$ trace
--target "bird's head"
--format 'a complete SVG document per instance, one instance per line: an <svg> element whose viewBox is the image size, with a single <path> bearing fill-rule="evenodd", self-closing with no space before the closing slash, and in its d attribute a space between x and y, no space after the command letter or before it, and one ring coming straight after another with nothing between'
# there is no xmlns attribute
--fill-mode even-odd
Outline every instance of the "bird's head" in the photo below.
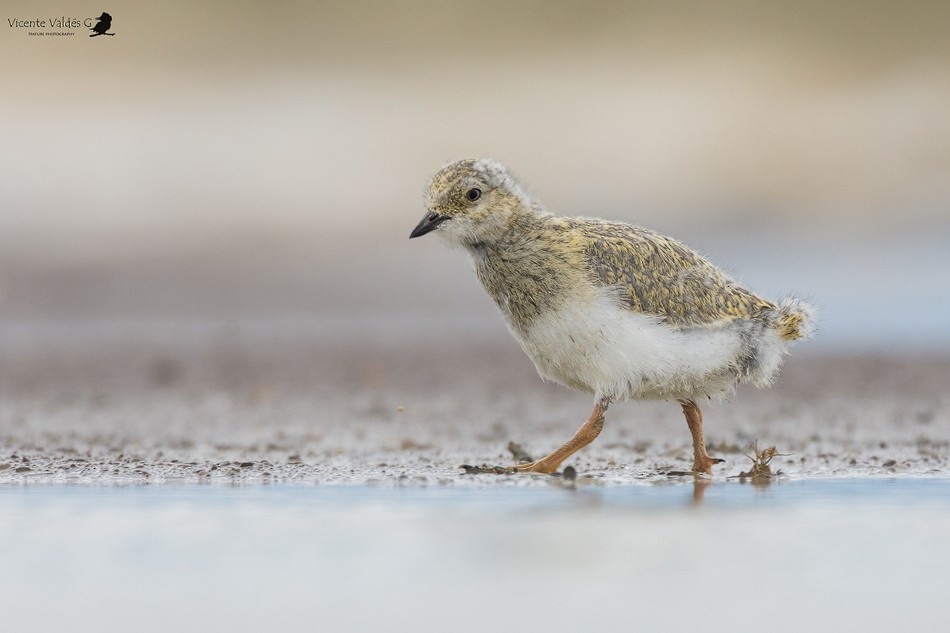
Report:
<svg viewBox="0 0 950 633"><path fill-rule="evenodd" d="M426 214L412 232L410 239L435 231L449 243L471 247L497 241L507 230L517 215L527 212L532 206L531 200L517 181L509 175L504 166L490 159L467 159L450 164L442 169L431 179L425 194Z"/></svg>

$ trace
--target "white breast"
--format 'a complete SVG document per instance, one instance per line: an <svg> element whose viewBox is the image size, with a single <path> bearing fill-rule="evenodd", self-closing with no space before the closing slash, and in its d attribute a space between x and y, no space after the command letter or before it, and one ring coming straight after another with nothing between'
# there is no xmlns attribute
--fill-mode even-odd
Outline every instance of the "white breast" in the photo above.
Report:
<svg viewBox="0 0 950 633"><path fill-rule="evenodd" d="M741 334L724 320L720 326L677 328L664 324L656 317L634 313L620 306L612 292L602 292L594 302L577 302L546 314L535 321L524 335L515 334L525 351L534 362L541 376L578 390L614 400L694 398L703 395L718 395L731 390L736 385L735 361L742 348Z"/></svg>

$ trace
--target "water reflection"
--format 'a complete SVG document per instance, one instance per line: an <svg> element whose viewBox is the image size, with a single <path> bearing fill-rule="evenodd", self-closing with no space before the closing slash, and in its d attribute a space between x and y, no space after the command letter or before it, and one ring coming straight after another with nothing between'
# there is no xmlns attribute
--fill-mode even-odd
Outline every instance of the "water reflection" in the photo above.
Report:
<svg viewBox="0 0 950 633"><path fill-rule="evenodd" d="M693 482L692 505L697 506L701 505L704 501L707 488L712 484L712 480L699 476L695 476Z"/></svg>

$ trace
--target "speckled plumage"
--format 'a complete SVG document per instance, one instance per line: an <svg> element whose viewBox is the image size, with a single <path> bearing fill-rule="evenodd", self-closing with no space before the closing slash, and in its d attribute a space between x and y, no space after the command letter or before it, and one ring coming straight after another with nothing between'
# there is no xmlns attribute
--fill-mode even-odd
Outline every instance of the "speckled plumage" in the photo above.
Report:
<svg viewBox="0 0 950 633"><path fill-rule="evenodd" d="M739 286L706 260L679 242L648 230L620 223L588 220L568 222L589 242L585 245L586 261L600 283L621 286L630 295L624 298L632 311L663 316L665 322L675 325L700 325L733 318L757 318L773 305Z"/></svg>
<svg viewBox="0 0 950 633"><path fill-rule="evenodd" d="M768 385L779 368L786 341L807 336L813 327L813 311L806 303L790 298L774 304L741 287L711 263L681 243L644 228L593 218L561 218L548 213L499 163L486 159L458 161L444 168L433 177L426 192L427 214L411 236L415 237L434 230L449 243L466 249L485 291L494 299L516 339L535 363L541 376L594 395L605 411L607 402L625 399L660 398L692 402L700 396L716 396L731 390L739 382Z"/></svg>

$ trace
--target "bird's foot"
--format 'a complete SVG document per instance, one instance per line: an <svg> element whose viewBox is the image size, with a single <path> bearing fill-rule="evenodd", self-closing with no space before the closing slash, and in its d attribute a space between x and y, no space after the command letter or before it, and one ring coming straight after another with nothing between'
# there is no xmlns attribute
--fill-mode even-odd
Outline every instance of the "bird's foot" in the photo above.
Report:
<svg viewBox="0 0 950 633"><path fill-rule="evenodd" d="M713 458L704 454L704 455L695 457L692 469L693 473L712 475L712 466L717 464L724 463L725 460L717 458Z"/></svg>
<svg viewBox="0 0 950 633"><path fill-rule="evenodd" d="M514 472L548 474L552 474L556 472L559 465L560 464L546 458L528 463L523 463L514 465L509 468Z"/></svg>
<svg viewBox="0 0 950 633"><path fill-rule="evenodd" d="M519 463L506 468L513 473L522 472L527 473L550 474L555 473L562 460L559 460L550 455L541 459L535 460L523 449L521 445L514 442L509 442L508 449L512 454L513 458Z"/></svg>
<svg viewBox="0 0 950 633"><path fill-rule="evenodd" d="M492 466L487 464L478 466L463 464L459 467L464 470L465 474L490 474L507 475L519 473L553 474L557 471L557 466L543 460L536 460L538 461L527 463L522 463L510 466Z"/></svg>

